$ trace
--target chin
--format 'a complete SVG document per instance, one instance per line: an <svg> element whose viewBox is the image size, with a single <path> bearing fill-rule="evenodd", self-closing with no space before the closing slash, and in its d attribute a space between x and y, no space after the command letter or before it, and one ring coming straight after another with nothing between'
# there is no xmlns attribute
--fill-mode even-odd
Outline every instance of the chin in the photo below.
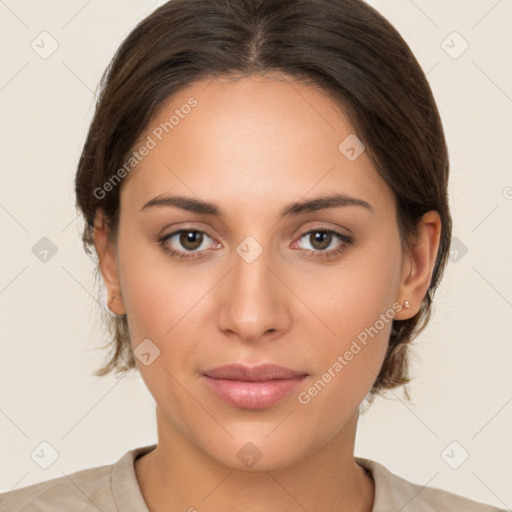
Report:
<svg viewBox="0 0 512 512"><path fill-rule="evenodd" d="M214 450L209 446L203 449L207 456L230 469L256 472L261 471L274 471L287 468L298 462L307 456L309 452L319 448L321 441L316 440L316 443L308 443L303 437L296 438L283 430L279 435L275 435L273 440L269 437L265 438L266 434L239 436L229 439L222 443L217 440L214 444Z"/></svg>

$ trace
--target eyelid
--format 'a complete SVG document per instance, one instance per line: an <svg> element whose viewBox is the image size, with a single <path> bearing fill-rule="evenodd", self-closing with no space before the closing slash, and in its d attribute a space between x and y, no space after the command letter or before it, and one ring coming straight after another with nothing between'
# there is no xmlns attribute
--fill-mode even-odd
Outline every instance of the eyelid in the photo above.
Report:
<svg viewBox="0 0 512 512"><path fill-rule="evenodd" d="M352 237L341 232L336 229L331 228L324 225L317 225L302 231L294 237L293 245L300 241L304 236L317 232L323 232L331 234L341 242L341 247L327 250L301 249L307 253L311 254L313 258L327 259L330 257L335 257L353 243ZM164 251L174 257L193 260L203 258L209 249L196 250L192 251L178 250L165 246L166 242L173 237L183 232L195 232L204 235L213 240L215 244L219 244L215 237L211 236L206 230L200 229L194 226L189 225L179 227L167 234L158 237L158 242ZM350 231L348 228L344 228Z"/></svg>
<svg viewBox="0 0 512 512"><path fill-rule="evenodd" d="M169 233L158 237L159 242L163 242L167 241L173 237L183 232L193 232L202 234L209 238L216 244L221 242L217 242L216 238L212 236L205 230L190 226L187 227L182 227L175 229ZM182 251L187 253L200 252L204 252L205 250L200 251Z"/></svg>
<svg viewBox="0 0 512 512"><path fill-rule="evenodd" d="M298 234L293 236L302 236L312 231L324 231L338 233L345 236L350 237L353 233L351 229L345 226L337 225L330 223L323 222L319 221L312 221L314 222L308 223L308 227L304 230L302 226L297 232ZM341 231L346 230L349 234L345 234Z"/></svg>
<svg viewBox="0 0 512 512"><path fill-rule="evenodd" d="M350 238L350 235L346 235L338 230L338 228L334 228L323 225L315 225L304 230L299 230L293 235L294 239L299 239L306 235L312 232L316 232L323 231L331 233L341 235L339 236ZM206 235L213 240L217 238L213 236L205 229L190 225L189 225L175 227L170 233L160 235L157 237L159 240L166 239L183 231L189 231L201 233ZM353 232L348 228L342 227L351 233Z"/></svg>
<svg viewBox="0 0 512 512"><path fill-rule="evenodd" d="M310 253L314 253L319 255L324 254L324 255L333 254L337 252L341 251L347 246L351 245L353 241L352 237L334 229L322 227L315 227L307 230L301 233L293 243L293 245L300 241L304 237L312 233L316 233L321 232L330 234L340 242L341 248L340 247L333 249L326 250L302 249Z"/></svg>

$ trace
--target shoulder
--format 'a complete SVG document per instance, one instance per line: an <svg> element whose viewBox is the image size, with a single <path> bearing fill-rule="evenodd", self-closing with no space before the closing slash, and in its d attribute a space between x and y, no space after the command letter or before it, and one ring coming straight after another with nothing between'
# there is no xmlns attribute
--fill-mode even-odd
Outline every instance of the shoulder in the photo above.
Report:
<svg viewBox="0 0 512 512"><path fill-rule="evenodd" d="M41 512L61 510L93 510L97 512L98 508L105 511L114 510L110 491L110 474L113 465L106 465L82 470L67 475L31 485L0 494L0 512Z"/></svg>
<svg viewBox="0 0 512 512"><path fill-rule="evenodd" d="M384 512L390 510L401 510L401 512L435 512L440 511L447 512L451 511L478 512L501 512L505 510L464 497L438 488L425 486L411 482L395 474L378 462L360 457L355 457L356 463L371 472L375 483L375 498L373 512Z"/></svg>
<svg viewBox="0 0 512 512"><path fill-rule="evenodd" d="M141 512L149 512L142 496L134 470L134 459L154 449L156 444L137 447L125 453L114 463L81 470L56 478L0 494L0 512L57 512L61 511L102 512L115 512L131 510Z"/></svg>

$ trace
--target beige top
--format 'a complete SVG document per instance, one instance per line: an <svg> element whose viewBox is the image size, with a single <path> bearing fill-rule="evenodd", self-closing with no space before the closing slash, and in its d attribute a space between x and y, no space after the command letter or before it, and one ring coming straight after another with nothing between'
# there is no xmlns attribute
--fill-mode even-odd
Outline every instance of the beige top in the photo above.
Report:
<svg viewBox="0 0 512 512"><path fill-rule="evenodd" d="M60 511L105 512L149 512L139 487L134 468L134 460L155 448L156 444L133 449L125 453L116 463L82 470L60 477L0 494L0 512L56 512ZM505 512L505 510L471 500L458 495L435 488L427 487L412 483L392 473L382 465L374 461L356 457L356 462L371 472L375 483L375 498L372 512L431 512L435 511L480 512Z"/></svg>

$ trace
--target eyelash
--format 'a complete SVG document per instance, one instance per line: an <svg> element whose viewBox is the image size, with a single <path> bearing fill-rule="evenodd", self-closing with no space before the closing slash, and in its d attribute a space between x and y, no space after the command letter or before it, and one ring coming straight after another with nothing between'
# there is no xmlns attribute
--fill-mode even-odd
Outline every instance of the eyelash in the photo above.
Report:
<svg viewBox="0 0 512 512"><path fill-rule="evenodd" d="M331 234L343 243L339 248L326 251L305 249L306 252L311 253L308 257L310 257L314 259L331 260L338 256L354 243L353 242L352 238L348 236L333 230L327 229L316 228L303 233L299 238L299 240L308 235L315 233L320 233ZM164 251L172 257L181 260L189 260L200 259L206 256L196 256L197 252L186 252L178 251L169 247L166 243L172 237L183 232L201 233L212 239L206 232L200 230L183 228L162 237L158 241Z"/></svg>

